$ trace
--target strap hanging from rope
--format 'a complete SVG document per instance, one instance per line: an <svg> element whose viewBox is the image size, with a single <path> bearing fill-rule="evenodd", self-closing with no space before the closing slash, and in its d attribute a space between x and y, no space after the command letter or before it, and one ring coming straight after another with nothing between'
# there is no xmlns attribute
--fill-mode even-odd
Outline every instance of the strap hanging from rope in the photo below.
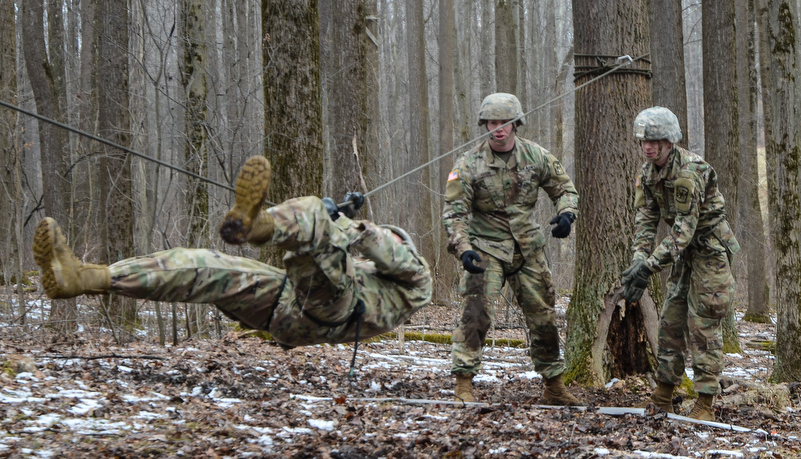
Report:
<svg viewBox="0 0 801 459"><path fill-rule="evenodd" d="M331 322L320 319L311 314L307 310L303 309L303 315L319 326L331 327L332 328L351 323L355 320L356 321L356 325L354 341L354 350L349 372L349 377L353 377L358 346L360 338L360 330L366 308L362 299L358 299L350 316L344 320L336 322Z"/></svg>

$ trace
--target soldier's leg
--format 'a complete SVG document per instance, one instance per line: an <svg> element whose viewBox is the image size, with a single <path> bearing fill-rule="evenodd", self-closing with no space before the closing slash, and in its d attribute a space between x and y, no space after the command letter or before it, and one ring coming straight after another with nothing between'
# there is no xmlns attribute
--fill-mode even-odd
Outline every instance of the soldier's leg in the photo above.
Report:
<svg viewBox="0 0 801 459"><path fill-rule="evenodd" d="M453 332L452 359L451 373L458 375L476 374L480 368L482 350L486 336L494 316L494 307L493 300L499 298L504 275L500 261L488 254L477 250L483 260L477 265L486 268L485 273L473 274L465 271L460 281L460 293L462 297L461 314L457 327Z"/></svg>
<svg viewBox="0 0 801 459"><path fill-rule="evenodd" d="M552 378L563 373L565 368L564 360L560 355L558 331L556 321L555 308L556 292L550 271L543 250L538 250L534 255L527 258L524 264L515 275L510 278L510 282L523 312L529 332L530 340L530 355L536 371L546 378ZM519 263L516 255L515 263Z"/></svg>
<svg viewBox="0 0 801 459"><path fill-rule="evenodd" d="M715 395L720 392L719 379L723 369L723 354L722 321L729 312L734 296L734 282L726 252L703 247L697 253L692 262L692 270L688 300L689 306L688 317L694 376L694 388L698 393Z"/></svg>
<svg viewBox="0 0 801 459"><path fill-rule="evenodd" d="M284 271L251 259L231 256L211 250L177 248L140 257L123 260L109 266L112 293L135 298L159 301L213 304L230 317L240 321L250 328L263 329L267 327L285 276ZM291 298L291 285L282 291L284 299Z"/></svg>
<svg viewBox="0 0 801 459"><path fill-rule="evenodd" d="M690 270L684 261L677 261L674 265L668 282L667 297L662 309L658 331L658 353L657 358L658 364L656 377L657 381L675 386L681 385L685 369L685 354L686 346L685 331L687 327L688 299Z"/></svg>
<svg viewBox="0 0 801 459"><path fill-rule="evenodd" d="M531 341L530 354L536 371L542 375L545 388L539 402L545 405L579 406L583 404L578 399L568 392L562 379L565 367L564 360L560 354L558 329L556 322L555 307L556 293L551 274L543 251L539 250L526 259L515 275L510 277L510 282L523 311ZM516 254L513 266L517 267L523 261L522 254Z"/></svg>

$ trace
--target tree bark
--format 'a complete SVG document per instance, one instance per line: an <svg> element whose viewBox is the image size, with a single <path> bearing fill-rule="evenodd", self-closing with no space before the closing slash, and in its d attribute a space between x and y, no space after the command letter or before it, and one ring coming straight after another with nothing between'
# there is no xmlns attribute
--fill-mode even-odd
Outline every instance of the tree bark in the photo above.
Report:
<svg viewBox="0 0 801 459"><path fill-rule="evenodd" d="M760 44L760 61L764 101L766 152L770 214L776 264L777 337L776 362L773 373L769 379L773 382L801 381L801 287L801 217L799 164L801 160L801 126L797 116L801 111L801 80L797 77L796 70L801 62L801 36L797 28L801 15L796 3L782 0L762 0Z"/></svg>
<svg viewBox="0 0 801 459"><path fill-rule="evenodd" d="M21 3L22 20L23 52L27 71L33 92L37 112L64 123L64 105L60 102L67 97L63 93L63 66L49 59L44 37L44 7L42 1L32 0ZM46 122L39 122L40 161L42 173L43 193L42 200L46 216L54 217L62 226L67 234L71 233L72 223L69 218L69 209L72 202L71 187L68 174L70 158L68 150L68 136L64 130ZM49 323L58 334L65 335L72 332L76 326L77 307L74 300L56 300L51 302ZM55 50L52 56L56 57L60 54ZM55 46L51 38L50 43Z"/></svg>
<svg viewBox="0 0 801 459"><path fill-rule="evenodd" d="M497 87L498 92L518 94L518 58L520 50L518 44L518 26L514 19L516 15L514 13L515 5L512 0L495 0L495 63Z"/></svg>
<svg viewBox="0 0 801 459"><path fill-rule="evenodd" d="M296 197L321 194L323 177L322 108L320 85L320 57L318 11L317 0L263 0L262 13L265 115L264 129L265 155L272 165L272 177L267 199L275 203ZM279 263L282 254L267 250L261 255L263 260Z"/></svg>
<svg viewBox="0 0 801 459"><path fill-rule="evenodd" d="M757 89L758 84L755 57L755 10L754 0L736 0L737 58L738 67L737 72L740 140L740 165L743 172L738 177L739 207L739 229L737 237L741 244L746 266L746 285L748 293L747 309L744 320L763 323L770 323L770 314L768 288L768 279L766 275L766 240L763 228L762 208L759 199L759 176L757 142Z"/></svg>
<svg viewBox="0 0 801 459"><path fill-rule="evenodd" d="M615 72L576 92L576 184L580 195L576 237L575 288L567 316L568 328L565 354L567 362L566 380L575 380L582 384L600 386L610 378L643 373L652 370L649 353L656 354L656 311L647 294L638 307L624 308L620 286L621 272L630 265L635 212L632 201L636 174L643 161L630 132L632 122L638 112L650 105L650 82L644 73L631 73L632 69L647 70L647 61L637 60L623 72ZM647 1L609 2L574 0L573 7L576 59L576 86L609 69L597 68L602 61L612 68L617 62L605 54L641 56L649 51L648 14Z"/></svg>
<svg viewBox="0 0 801 459"><path fill-rule="evenodd" d="M727 206L727 218L733 230L737 231L738 223L737 219L738 199L737 181L740 174L739 155L732 152L738 152L740 147L738 106L737 101L737 72L735 60L736 50L734 2L702 2L703 65L705 152L705 160L713 166L717 173L719 189L725 198ZM724 353L736 353L741 351L734 322L734 307L723 323Z"/></svg>
<svg viewBox="0 0 801 459"><path fill-rule="evenodd" d="M409 87L416 89L408 91L410 112L409 123L409 143L407 149L407 159L401 170L405 172L430 161L429 124L427 74L425 66L426 59L423 11L423 0L408 0L407 5L407 38L408 48L407 52L409 71ZM409 176L403 181L408 196L414 197L415 206L406 215L401 217L400 226L406 229L414 239L424 258L431 263L432 272L437 272L433 261L437 259L433 235L441 227L440 210L433 208L430 189L440 189L438 181L432 181L432 177L438 177L435 170L427 167Z"/></svg>

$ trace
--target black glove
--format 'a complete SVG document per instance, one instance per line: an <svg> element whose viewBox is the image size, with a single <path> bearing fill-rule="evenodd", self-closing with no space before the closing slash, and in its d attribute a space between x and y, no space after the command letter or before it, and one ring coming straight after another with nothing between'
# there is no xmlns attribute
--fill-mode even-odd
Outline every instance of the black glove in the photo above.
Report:
<svg viewBox="0 0 801 459"><path fill-rule="evenodd" d="M336 203L329 197L323 197L322 201L332 221L336 221L339 217L339 210Z"/></svg>
<svg viewBox="0 0 801 459"><path fill-rule="evenodd" d="M624 287L624 297L626 304L630 304L639 301L648 285L649 279L652 273L651 269L647 265L644 260L637 260L626 270L622 273L623 277L622 283Z"/></svg>
<svg viewBox="0 0 801 459"><path fill-rule="evenodd" d="M557 224L551 231L553 237L560 238L564 238L568 237L571 231L571 226L575 219L575 214L567 212L560 214L551 219L550 224Z"/></svg>
<svg viewBox="0 0 801 459"><path fill-rule="evenodd" d="M345 216L351 219L355 217L357 213L364 204L365 198L363 194L359 192L346 192L344 199L344 203L349 201L351 203L342 208L342 212Z"/></svg>
<svg viewBox="0 0 801 459"><path fill-rule="evenodd" d="M476 274L485 272L485 268L475 265L473 261L481 262L482 260L479 254L472 250L467 250L460 256L464 269L470 273Z"/></svg>

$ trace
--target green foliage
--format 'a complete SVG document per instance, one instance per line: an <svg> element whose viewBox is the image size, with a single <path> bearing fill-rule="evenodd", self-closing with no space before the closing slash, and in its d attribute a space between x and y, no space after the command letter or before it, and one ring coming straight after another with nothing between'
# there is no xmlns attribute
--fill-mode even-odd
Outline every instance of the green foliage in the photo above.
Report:
<svg viewBox="0 0 801 459"><path fill-rule="evenodd" d="M693 381L688 378L686 374L683 376L682 383L678 386L678 390L686 395L686 399L695 399L698 397L698 393L694 389Z"/></svg>

